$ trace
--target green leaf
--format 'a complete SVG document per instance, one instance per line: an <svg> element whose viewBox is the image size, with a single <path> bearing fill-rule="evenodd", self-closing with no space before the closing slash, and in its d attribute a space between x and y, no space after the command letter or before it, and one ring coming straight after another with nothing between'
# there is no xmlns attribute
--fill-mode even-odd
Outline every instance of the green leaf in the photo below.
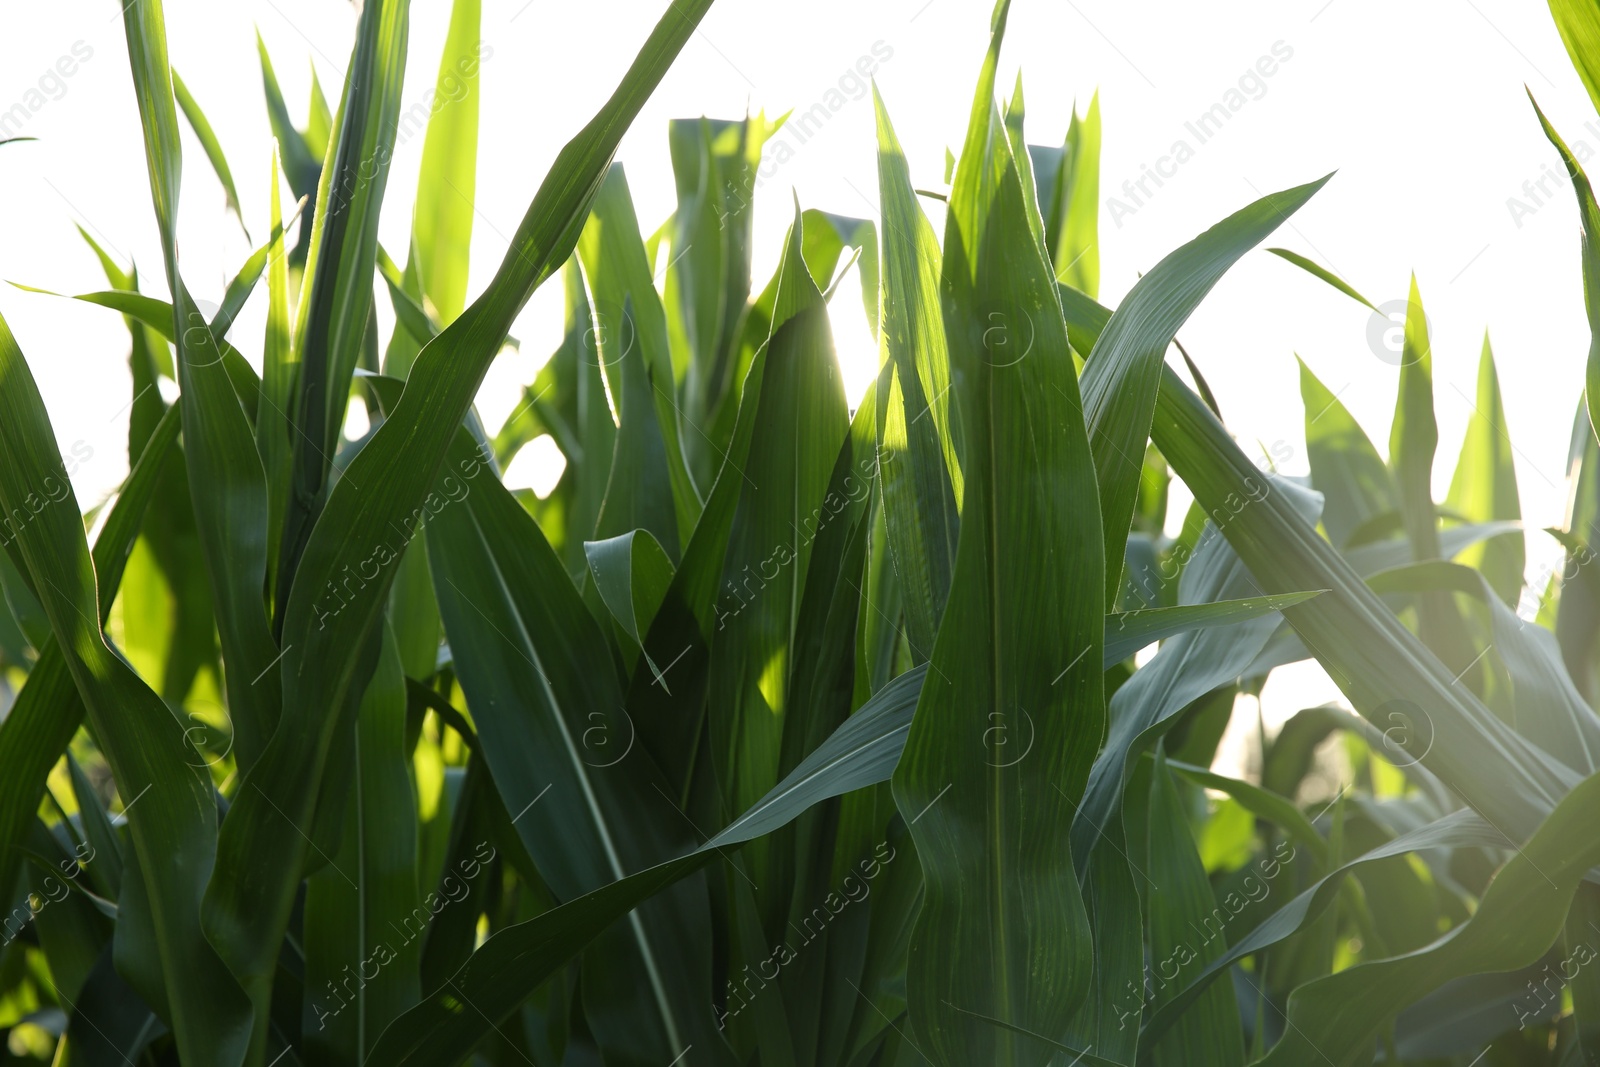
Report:
<svg viewBox="0 0 1600 1067"><path fill-rule="evenodd" d="M278 564L282 553L281 541L290 490L292 462L289 416L296 372L296 355L292 341L289 311L289 278L281 218L279 159L275 150L270 177L270 222L274 236L267 248L267 326L263 345L262 398L256 418L256 444L263 468L267 493L267 589L275 588Z"/></svg>
<svg viewBox="0 0 1600 1067"><path fill-rule="evenodd" d="M1517 732L1577 772L1585 775L1600 766L1600 719L1593 714L1564 669L1555 637L1541 627L1526 624L1500 597L1487 576L1461 564L1425 561L1373 575L1368 584L1377 592L1445 593L1460 592L1485 604L1491 622L1489 648L1509 675L1509 721Z"/></svg>
<svg viewBox="0 0 1600 1067"><path fill-rule="evenodd" d="M1470 420L1445 505L1452 513L1470 522L1522 519L1512 449L1493 356L1486 333L1480 359L1474 417ZM1467 550L1460 561L1483 572L1502 600L1514 606L1522 593L1525 558L1523 537L1511 533Z"/></svg>
<svg viewBox="0 0 1600 1067"><path fill-rule="evenodd" d="M1085 115L1079 118L1075 109L1068 129L1059 190L1061 205L1060 225L1051 247L1057 280L1092 297L1098 294L1099 268L1099 182L1101 139L1101 120L1097 92L1092 96Z"/></svg>
<svg viewBox="0 0 1600 1067"><path fill-rule="evenodd" d="M31 895L27 906L20 909L24 915L34 911L32 901L38 901L38 911L33 913L32 926L40 952L48 958L53 994L67 1006L76 1000L103 948L109 943L113 927L83 892L73 893L82 853L70 836L52 832L37 818L30 836L32 865L25 883Z"/></svg>
<svg viewBox="0 0 1600 1067"><path fill-rule="evenodd" d="M1435 773L1496 824L1511 832L1534 825L1568 789L1574 777L1517 735L1462 686L1454 685L1456 675L1423 646L1364 584L1341 556L1292 510L1282 482L1263 478L1204 405L1171 374L1163 384L1154 430L1155 441L1202 504L1233 515L1223 530L1265 591L1318 584L1331 591L1284 613L1359 712ZM1228 500L1250 501L1235 511ZM1403 729L1388 718L1392 713L1406 723Z"/></svg>
<svg viewBox="0 0 1600 1067"><path fill-rule="evenodd" d="M1316 596L1321 590L1276 596L1245 598L1136 610L1106 615L1104 658L1107 665L1122 661L1151 643L1182 633L1249 620L1275 613Z"/></svg>
<svg viewBox="0 0 1600 1067"><path fill-rule="evenodd" d="M1264 477L1200 399L1169 370L1164 372L1151 437L1204 508L1230 517L1223 531L1264 591L1325 587L1329 591L1284 614L1360 713L1395 740L1395 744L1462 794L1474 808L1508 831L1530 832L1575 782L1575 776L1513 732L1484 705L1452 680L1456 677L1413 636L1296 509L1296 498L1281 480ZM1069 332L1091 344L1110 315L1095 302L1062 288L1063 306L1068 309Z"/></svg>
<svg viewBox="0 0 1600 1067"><path fill-rule="evenodd" d="M1143 1008L1142 997L1130 1001L1124 990L1144 984L1141 900L1150 884L1142 862L1131 858L1143 833L1137 769L1139 758L1180 721L1179 714L1211 693L1236 681L1262 652L1278 624L1268 615L1174 636L1111 697L1109 734L1096 759L1072 828L1073 858L1091 898L1098 965L1094 998L1085 1005L1075 1028L1079 1042L1131 1060L1135 1053L1136 1025ZM1240 594L1261 592L1247 568L1213 524L1207 524L1178 576L1178 606L1224 603ZM1308 495L1297 502L1315 522L1315 498Z"/></svg>
<svg viewBox="0 0 1600 1067"><path fill-rule="evenodd" d="M987 216L1000 189L1011 152L995 104L995 78L1011 0L997 0L990 19L990 40L974 94L965 139L954 170L948 208L944 248L944 278L963 277L969 286L975 275L981 244L987 235Z"/></svg>
<svg viewBox="0 0 1600 1067"><path fill-rule="evenodd" d="M681 385L683 420L698 433L685 435L683 444L696 485L708 484L715 477L726 443L718 431L731 428L731 420L722 414L730 402L737 406L739 382L734 365L740 340L740 321L749 298L756 174L764 142L776 127L761 114L737 122L703 118L669 121L668 138L677 194L677 207L673 215L664 294L675 379Z"/></svg>
<svg viewBox="0 0 1600 1067"><path fill-rule="evenodd" d="M743 385L737 418L720 471L667 594L643 642L644 651L662 668L660 679L635 671L627 702L629 716L640 728L641 742L653 756L685 805L706 719L705 704L711 644L740 600L727 598L719 591L728 544L738 505L747 486L744 473L755 431L768 351L764 344L754 355Z"/></svg>
<svg viewBox="0 0 1600 1067"><path fill-rule="evenodd" d="M1314 923L1338 894L1347 875L1360 866L1405 854L1440 848L1503 848L1512 843L1475 813L1463 809L1394 838L1354 858L1328 873L1230 946L1227 952L1210 961L1188 984L1154 1013L1140 1034L1141 1044L1158 1041L1217 977L1241 959L1280 942ZM1283 873L1283 866L1297 859L1297 850L1290 848L1286 855L1275 851L1271 865L1261 872L1270 883Z"/></svg>
<svg viewBox="0 0 1600 1067"><path fill-rule="evenodd" d="M1024 214L1036 240L1039 244L1042 256L1049 262L1049 253L1045 244L1045 237L1030 156L1027 148L1024 131L1026 112L1022 75L1019 69L1012 96L1006 104L1004 120L1006 135L1009 141L1011 158L1017 170L1025 205Z"/></svg>
<svg viewBox="0 0 1600 1067"><path fill-rule="evenodd" d="M1389 463L1399 489L1402 516L1418 560L1438 557L1436 516L1431 491L1432 468L1437 441L1432 384L1431 344L1414 274L1407 303L1397 405L1391 431Z"/></svg>
<svg viewBox="0 0 1600 1067"><path fill-rule="evenodd" d="M1397 402L1391 429L1389 465L1399 491L1400 514L1416 560L1438 559L1440 552L1437 511L1432 494L1432 472L1438 441L1433 391L1431 343L1416 280L1413 274L1407 303ZM1469 671L1475 651L1467 643L1456 606L1446 594L1425 593L1418 599L1419 633L1426 644L1455 673Z"/></svg>
<svg viewBox="0 0 1600 1067"><path fill-rule="evenodd" d="M1299 267L1377 313L1383 314L1378 308L1340 277L1306 257L1287 249L1270 247L1267 251Z"/></svg>
<svg viewBox="0 0 1600 1067"><path fill-rule="evenodd" d="M640 646L670 588L675 572L670 559L649 531L640 529L605 540L586 543L584 548L595 587L617 624L636 646ZM659 666L646 656L654 680L664 681Z"/></svg>
<svg viewBox="0 0 1600 1067"><path fill-rule="evenodd" d="M52 639L38 650L39 655L0 728L0 885L13 886L21 862L17 848L31 823L45 789L46 777L84 718L84 705L76 690L63 652ZM97 581L98 617L102 626L117 595L128 556L158 485L164 464L175 448L180 428L180 417L174 408L164 416L111 508L94 546L93 562Z"/></svg>
<svg viewBox="0 0 1600 1067"><path fill-rule="evenodd" d="M1549 7L1557 28L1572 64L1596 108L1600 109L1600 58L1600 15L1586 0L1549 0Z"/></svg>
<svg viewBox="0 0 1600 1067"><path fill-rule="evenodd" d="M257 46L270 125L284 161L285 176L296 197L315 196L324 152L315 150L307 143L307 139L295 126L289 114L266 46L258 30ZM310 219L308 215L302 237L309 231ZM300 247L306 247L303 239Z"/></svg>
<svg viewBox="0 0 1600 1067"><path fill-rule="evenodd" d="M626 178L620 164L611 165L578 245L593 300L595 321L594 348L619 409L621 431L612 460L611 478L620 480L608 515L602 509L600 537L613 536L632 528L649 527L674 560L679 558L679 545L687 543L701 511L701 499L685 464L665 314L654 287ZM636 513L630 520L628 508L654 515L652 524ZM664 496L665 500L646 505L647 498Z"/></svg>
<svg viewBox="0 0 1600 1067"><path fill-rule="evenodd" d="M89 856L78 856L103 896L111 900L116 900L122 873L121 844L111 823L109 814L76 760L68 751L65 756L81 821L84 839L90 850Z"/></svg>
<svg viewBox="0 0 1600 1067"><path fill-rule="evenodd" d="M1197 785L1227 794L1252 814L1275 823L1299 844L1307 847L1318 865L1327 861L1328 844L1290 799L1254 784L1214 773L1207 769L1168 759L1165 764L1173 771Z"/></svg>
<svg viewBox="0 0 1600 1067"><path fill-rule="evenodd" d="M809 223L804 227L803 255L819 284L829 283L827 297L831 300L833 286L838 285L848 267L848 262L834 277L831 269L826 276L818 271L817 264L824 259L836 265L844 248L856 249L859 254L855 260L865 316L875 340L879 335L879 244L876 225L870 220L850 217L812 209L805 214ZM810 225L812 218L827 225Z"/></svg>
<svg viewBox="0 0 1600 1067"><path fill-rule="evenodd" d="M72 1008L65 1036L73 1064L85 1067L124 1067L129 1058L137 1062L151 1042L167 1033L166 1028L117 973L113 964L113 955L109 945L99 956Z"/></svg>

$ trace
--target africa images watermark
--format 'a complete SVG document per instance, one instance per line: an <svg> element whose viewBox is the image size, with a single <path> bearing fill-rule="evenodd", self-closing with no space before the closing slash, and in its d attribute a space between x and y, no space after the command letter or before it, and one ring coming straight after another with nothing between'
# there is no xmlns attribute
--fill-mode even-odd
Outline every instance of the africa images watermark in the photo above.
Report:
<svg viewBox="0 0 1600 1067"><path fill-rule="evenodd" d="M328 581L323 595L313 604L320 630L326 628L328 619L336 616L388 566L399 559L407 547L423 530L427 519L436 516L451 504L463 502L471 492L470 482L491 465L486 452L482 457L461 460L457 465L461 478L453 472L444 473L437 486L410 515L389 523L396 539L380 541L367 556L353 566L345 564L335 578Z"/></svg>
<svg viewBox="0 0 1600 1067"><path fill-rule="evenodd" d="M1260 904L1270 894L1271 884L1296 856L1296 849L1287 842L1278 842L1270 855L1256 862L1253 870L1244 876L1239 887L1228 891L1200 921L1199 925L1189 923L1198 938L1197 942L1182 940L1161 959L1149 961L1145 964L1142 986L1136 988L1132 981L1127 982L1132 1006L1112 1005L1117 1013L1119 1029L1125 1028L1131 1018L1137 1026L1137 1016L1158 992L1174 984L1185 967L1202 958L1196 946L1204 946L1222 936L1224 929L1252 903Z"/></svg>
<svg viewBox="0 0 1600 1067"><path fill-rule="evenodd" d="M1122 183L1121 190L1125 198L1110 195L1105 202L1111 219L1120 230L1125 217L1135 214L1164 184L1163 180L1176 177L1179 167L1194 158L1197 148L1217 136L1228 121L1251 101L1262 99L1268 92L1268 80L1293 58L1295 50L1282 39L1270 45L1270 54L1263 55L1240 75L1235 86L1227 89L1220 99L1183 127L1194 141L1181 137L1171 145L1168 154L1158 157L1153 166L1141 163L1141 175ZM1152 181L1156 189L1149 188Z"/></svg>
<svg viewBox="0 0 1600 1067"><path fill-rule="evenodd" d="M311 1006L317 1018L319 1030L326 1028L327 1020L340 1014L357 995L367 983L375 980L383 967L397 959L404 948L425 935L433 919L451 904L465 900L470 892L470 884L496 857L496 850L485 840L477 845L472 855L457 862L460 878L447 869L440 882L440 892L431 892L403 918L400 925L390 924L399 939L397 944L381 940L365 958L353 966L347 963L337 977L326 981L327 992L339 1004L331 1009L315 998Z"/></svg>
<svg viewBox="0 0 1600 1067"><path fill-rule="evenodd" d="M1145 595L1153 600L1160 589L1180 579L1184 569L1203 545L1216 536L1251 504L1264 502L1271 494L1272 486L1270 479L1259 481L1251 475L1241 480L1246 496L1231 491L1217 506L1205 509L1211 524L1192 547L1182 540L1174 544L1170 553L1155 566L1146 563L1128 566L1128 577ZM1253 463L1264 474L1272 474L1295 457L1296 449L1280 438L1270 446L1270 454L1259 457Z"/></svg>
<svg viewBox="0 0 1600 1067"><path fill-rule="evenodd" d="M843 496L836 490L831 490L817 507L795 527L799 537L794 544L780 544L755 566L755 574L749 564L744 565L742 581L737 586L732 578L725 581L725 593L716 605L718 630L724 629L726 621L737 616L787 567L798 560L800 551L812 544L831 519L841 513L851 503L859 503L870 490L876 459L868 456L860 461L860 479L854 474L847 475L842 482ZM728 600L734 601L737 606L729 608ZM741 587L748 598L739 595Z"/></svg>
<svg viewBox="0 0 1600 1067"><path fill-rule="evenodd" d="M1544 207L1548 200L1566 196L1565 190L1570 189L1570 181L1564 173L1559 173L1544 162L1537 178L1525 180L1521 187L1522 197L1511 196L1506 199L1506 207L1516 228L1521 229L1527 219ZM1581 166L1595 156L1595 149L1584 139L1574 139L1569 146L1574 159ZM1584 129L1591 135L1600 140L1600 126L1592 119L1585 122Z"/></svg>
<svg viewBox="0 0 1600 1067"><path fill-rule="evenodd" d="M71 446L70 456L61 456L60 477L46 475L36 490L30 492L14 507L0 512L0 545L8 545L16 541L22 529L49 506L73 498L70 478L82 464L93 458L94 449L80 439Z"/></svg>
<svg viewBox="0 0 1600 1067"><path fill-rule="evenodd" d="M893 47L881 39L872 43L868 54L862 54L851 67L847 67L820 99L804 110L796 108L766 142L752 182L743 187L731 180L725 183L725 194L717 208L720 227L726 227L728 218L748 210L754 193L774 177L797 154L796 149L814 138L831 120L851 103L864 99L870 90L872 77L895 55Z"/></svg>
<svg viewBox="0 0 1600 1067"><path fill-rule="evenodd" d="M870 54L860 55L852 67L847 67L832 86L823 93L822 98L803 111L796 109L768 141L763 151L755 182L757 189L797 154L791 140L802 146L823 129L833 116L841 112L850 102L864 99L871 87L871 79L884 64L894 57L894 48L881 39L870 45Z"/></svg>
<svg viewBox="0 0 1600 1067"><path fill-rule="evenodd" d="M95 55L93 47L81 39L71 45L69 53L63 55L40 75L35 86L28 89L19 100L0 113L0 141L19 136L32 118L50 102L62 99L68 92L67 80L74 76Z"/></svg>
<svg viewBox="0 0 1600 1067"><path fill-rule="evenodd" d="M473 90L473 82L482 64L493 57L493 48L480 40L473 48L473 54L458 58L451 72L441 74L438 87L427 89L418 100L398 116L393 146L380 139L371 155L344 169L328 192L327 212L330 217L341 213L358 193L377 178L392 162L393 152L426 128L430 119L451 104L464 100Z"/></svg>
<svg viewBox="0 0 1600 1067"><path fill-rule="evenodd" d="M1578 943L1556 968L1547 962L1542 970L1543 981L1536 987L1532 978L1527 981L1531 1006L1525 1007L1520 996L1512 1006L1517 1017L1519 1031L1549 1018L1561 1008L1563 990L1576 978L1582 967L1596 958L1596 951L1586 943Z"/></svg>
<svg viewBox="0 0 1600 1067"><path fill-rule="evenodd" d="M799 957L799 952L814 941L850 904L864 902L870 893L870 884L896 856L896 851L886 840L875 847L873 857L859 861L857 868L844 876L837 891L830 891L821 905L816 906L800 920L801 926L790 925L802 939L797 950L786 940L775 946L767 957L753 966L745 964L740 975L727 980L726 1008L717 1011L718 1029L725 1029L727 1020L739 1014L759 992L778 979L782 969Z"/></svg>
<svg viewBox="0 0 1600 1067"><path fill-rule="evenodd" d="M51 903L63 900L71 893L70 882L75 881L79 874L95 857L95 850L86 840L75 847L73 857L59 861L58 866L65 883L52 874L45 875L39 883L39 892L28 892L23 902L6 915L2 926L4 937L0 942L0 948L7 946Z"/></svg>

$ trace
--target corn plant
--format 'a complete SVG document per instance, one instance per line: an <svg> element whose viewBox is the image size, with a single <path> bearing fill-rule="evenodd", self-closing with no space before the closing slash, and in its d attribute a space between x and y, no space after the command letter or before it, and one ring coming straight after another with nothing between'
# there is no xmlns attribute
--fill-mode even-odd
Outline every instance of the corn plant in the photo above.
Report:
<svg viewBox="0 0 1600 1067"><path fill-rule="evenodd" d="M677 209L653 231L642 228L615 148L711 0L674 2L605 106L557 156L496 273L467 300L478 119L479 0L454 0L406 249L377 242L408 48L408 0L367 0L336 108L314 83L306 122L293 120L263 46L262 82L276 147L264 217L239 200L220 141L168 57L160 0L122 10L165 272L154 286L85 236L108 285L77 298L123 316L130 338L129 476L111 501L83 512L20 345L0 320L0 655L8 703L0 727L0 1020L7 1062L88 1065L773 1065L1570 1064L1600 1057L1599 864L1600 655L1600 446L1586 405L1575 418L1564 564L1524 596L1524 530L1492 349L1483 342L1476 407L1445 501L1435 501L1432 353L1418 285L1410 286L1388 457L1303 364L1308 477L1290 477L1238 447L1196 361L1166 362L1183 324L1225 272L1324 187L1326 177L1249 203L1158 262L1112 310L1097 302L1099 108L1075 117L1059 146L1027 143L1023 84L996 101L1008 0L999 1L948 193L921 191L877 93L878 218L794 206L778 270L759 290L751 276L756 167L780 121L685 119L668 126ZM179 273L180 110L242 225L266 236L208 315ZM1249 781L1212 769L1237 703L1280 667L1313 658L1355 708L1310 707L1260 742ZM508 420L491 433L471 403L530 293L548 280L562 286L564 330ZM852 269L881 350L879 375L852 409L835 359L828 305L850 294ZM1600 339L1600 211L1582 167L1535 108L1575 187L1592 326ZM1551 0L1574 63L1600 107L1600 12L1575 0ZM520 450L548 435L566 462L550 493L508 490L500 475ZM1370 300L1303 254L1269 249L1316 280L1305 299ZM230 329L258 288L268 310L259 350ZM1168 522L1174 478L1196 501Z"/></svg>

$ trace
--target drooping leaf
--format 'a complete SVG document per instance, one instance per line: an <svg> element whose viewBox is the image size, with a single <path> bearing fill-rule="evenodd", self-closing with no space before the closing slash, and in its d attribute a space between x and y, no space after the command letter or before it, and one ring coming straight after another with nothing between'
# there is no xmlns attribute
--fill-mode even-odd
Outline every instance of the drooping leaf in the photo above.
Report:
<svg viewBox="0 0 1600 1067"><path fill-rule="evenodd" d="M1478 973L1512 970L1534 963L1561 934L1566 910L1585 871L1600 859L1600 836L1596 836L1589 813L1600 796L1600 776L1587 778L1559 803L1535 833L1512 855L1490 886L1470 919L1424 948L1411 953L1361 964L1299 987L1289 997L1286 1035L1259 1063L1263 1065L1299 1064L1320 1055L1340 1067L1365 1062L1373 1053L1377 1033L1395 1011L1451 978Z"/></svg>
<svg viewBox="0 0 1600 1067"><path fill-rule="evenodd" d="M1294 510L1294 494L1261 491L1261 474L1200 399L1169 370L1164 372L1151 438L1195 493L1198 503L1232 516L1224 531L1265 591L1286 583L1325 587L1330 591L1285 614L1360 713L1466 797L1473 806L1507 831L1530 832L1576 779L1509 730L1480 701L1453 684L1453 674L1441 665L1370 591L1349 566ZM1063 287L1061 294L1075 348L1080 340L1091 347L1110 314L1097 303ZM1503 769L1491 790L1480 774L1489 765Z"/></svg>
<svg viewBox="0 0 1600 1067"><path fill-rule="evenodd" d="M585 552L596 589L617 624L632 642L634 648L642 649L645 636L671 585L675 572L670 559L649 531L640 529L605 540L585 543ZM663 680L659 665L647 658L650 673L657 682Z"/></svg>
<svg viewBox="0 0 1600 1067"><path fill-rule="evenodd" d="M1432 848L1459 847L1503 848L1510 843L1505 836L1473 812L1464 809L1396 837L1349 860L1321 878L1200 970L1183 988L1154 1013L1141 1032L1141 1041L1158 1041L1181 1016L1188 1006L1236 961L1276 943L1307 927L1332 903L1348 874L1365 864ZM1280 864L1293 861L1297 853L1292 849L1280 857L1273 857Z"/></svg>

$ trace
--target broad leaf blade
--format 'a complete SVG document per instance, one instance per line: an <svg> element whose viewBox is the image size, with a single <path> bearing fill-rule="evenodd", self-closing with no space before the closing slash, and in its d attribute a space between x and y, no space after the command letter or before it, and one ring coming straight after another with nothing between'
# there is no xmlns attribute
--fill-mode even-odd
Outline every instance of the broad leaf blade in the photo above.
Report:
<svg viewBox="0 0 1600 1067"><path fill-rule="evenodd" d="M1037 1060L1046 1050L1039 1042L982 1022L981 1015L1056 1041L1089 989L1092 939L1069 850L1062 847L1103 728L1102 667L1103 559L1094 472L1072 361L1050 271L1030 233L1017 172L1008 162L985 224L966 335L951 339L970 350L973 374L956 382L965 435L963 520L952 586L915 720L894 780L895 802L912 830L925 879L924 903L913 934L907 978L908 1005L925 1053L944 1065Z"/></svg>

